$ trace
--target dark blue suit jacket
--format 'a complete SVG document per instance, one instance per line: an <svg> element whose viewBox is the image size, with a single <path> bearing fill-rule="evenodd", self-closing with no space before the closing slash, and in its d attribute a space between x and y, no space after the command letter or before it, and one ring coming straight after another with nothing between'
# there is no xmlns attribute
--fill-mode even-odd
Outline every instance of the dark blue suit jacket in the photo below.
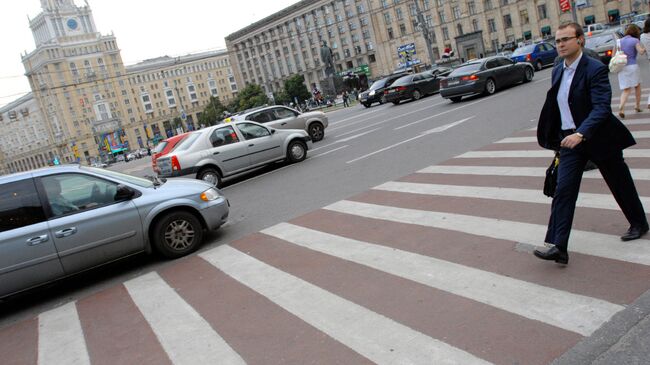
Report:
<svg viewBox="0 0 650 365"><path fill-rule="evenodd" d="M578 132L584 135L585 140L577 147L591 156L593 160L603 160L609 154L620 151L636 143L628 129L611 112L611 100L612 94L607 67L599 61L591 58L583 54L572 81L569 94L569 106ZM537 133L538 142L544 149L560 150L561 134L561 118L557 100L557 96L562 77L564 62L554 67L552 74L552 86L548 93L539 118Z"/></svg>

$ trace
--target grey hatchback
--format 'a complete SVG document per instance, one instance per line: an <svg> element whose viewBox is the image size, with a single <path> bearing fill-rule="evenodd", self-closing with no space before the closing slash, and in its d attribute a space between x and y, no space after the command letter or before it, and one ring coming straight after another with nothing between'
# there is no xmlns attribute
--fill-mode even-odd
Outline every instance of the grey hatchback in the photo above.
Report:
<svg viewBox="0 0 650 365"><path fill-rule="evenodd" d="M218 189L207 183L198 180L182 179L171 181L143 179L103 169L69 165L36 170L0 177L0 298L141 252L156 252L167 258L181 257L196 250L202 241L204 230L216 230L228 220L229 203Z"/></svg>

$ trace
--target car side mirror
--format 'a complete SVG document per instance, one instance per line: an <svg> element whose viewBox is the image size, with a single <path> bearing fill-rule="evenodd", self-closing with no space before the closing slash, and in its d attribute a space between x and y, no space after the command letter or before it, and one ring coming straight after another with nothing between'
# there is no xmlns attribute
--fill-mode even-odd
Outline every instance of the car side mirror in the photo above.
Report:
<svg viewBox="0 0 650 365"><path fill-rule="evenodd" d="M276 130L274 129L270 129L271 134L275 134L276 132Z"/></svg>
<svg viewBox="0 0 650 365"><path fill-rule="evenodd" d="M136 193L134 190L127 186L122 184L117 185L117 190L115 195L114 198L115 201L121 201L130 200L134 197Z"/></svg>

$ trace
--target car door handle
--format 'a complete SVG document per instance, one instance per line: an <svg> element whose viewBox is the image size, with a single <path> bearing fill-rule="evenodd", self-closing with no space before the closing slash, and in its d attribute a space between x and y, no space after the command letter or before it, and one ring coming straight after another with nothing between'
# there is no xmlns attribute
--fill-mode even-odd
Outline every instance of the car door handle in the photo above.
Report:
<svg viewBox="0 0 650 365"><path fill-rule="evenodd" d="M214 152L213 155L217 155L221 152L218 151L216 152Z"/></svg>
<svg viewBox="0 0 650 365"><path fill-rule="evenodd" d="M287 124L287 123L288 122L284 122L280 124L283 126Z"/></svg>
<svg viewBox="0 0 650 365"><path fill-rule="evenodd" d="M249 144L248 147L252 147L255 145L253 144Z"/></svg>
<svg viewBox="0 0 650 365"><path fill-rule="evenodd" d="M30 246L34 246L47 242L49 238L48 239L48 235L43 235L35 237L34 237L27 240L27 244Z"/></svg>
<svg viewBox="0 0 650 365"><path fill-rule="evenodd" d="M70 236L76 233L77 232L77 228L75 227L71 227L69 228L68 228L55 232L55 237L60 238L62 238Z"/></svg>

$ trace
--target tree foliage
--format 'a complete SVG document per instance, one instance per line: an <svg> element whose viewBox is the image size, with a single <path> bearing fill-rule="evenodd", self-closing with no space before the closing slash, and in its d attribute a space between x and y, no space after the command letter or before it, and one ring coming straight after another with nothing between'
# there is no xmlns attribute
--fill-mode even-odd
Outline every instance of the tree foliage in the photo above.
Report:
<svg viewBox="0 0 650 365"><path fill-rule="evenodd" d="M253 108L258 106L262 106L269 103L269 99L260 86L255 84L250 84L240 90L236 98L230 103L228 108L231 112L235 112Z"/></svg>
<svg viewBox="0 0 650 365"><path fill-rule="evenodd" d="M281 95L286 98L290 101L294 101L294 98L297 98L299 103L303 102L311 97L311 94L307 88L304 83L305 80L304 75L299 74L291 77L284 82L284 89Z"/></svg>
<svg viewBox="0 0 650 365"><path fill-rule="evenodd" d="M221 103L219 98L214 96L210 98L210 101L201 114L199 118L199 123L203 125L213 125L220 121L225 110L226 110L225 106Z"/></svg>

